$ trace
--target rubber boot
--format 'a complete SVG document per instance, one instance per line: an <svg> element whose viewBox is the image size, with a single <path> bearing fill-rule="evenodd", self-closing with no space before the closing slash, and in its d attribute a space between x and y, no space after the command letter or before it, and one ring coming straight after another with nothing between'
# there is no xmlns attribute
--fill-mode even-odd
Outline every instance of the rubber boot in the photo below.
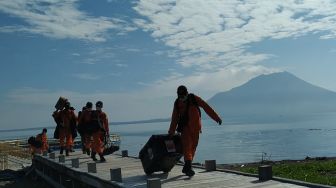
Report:
<svg viewBox="0 0 336 188"><path fill-rule="evenodd" d="M186 174L187 176L191 177L195 175L195 173L192 168L191 164L191 160L189 160L185 161L185 162L182 172Z"/></svg>
<svg viewBox="0 0 336 188"><path fill-rule="evenodd" d="M66 156L69 156L69 149L66 149Z"/></svg>
<svg viewBox="0 0 336 188"><path fill-rule="evenodd" d="M60 154L63 154L64 148L65 147L61 147L60 150Z"/></svg>
<svg viewBox="0 0 336 188"><path fill-rule="evenodd" d="M99 154L100 158L100 162L105 162L106 160L103 155L104 154Z"/></svg>
<svg viewBox="0 0 336 188"><path fill-rule="evenodd" d="M96 154L96 152L91 152L91 158L94 160L92 161L97 161Z"/></svg>

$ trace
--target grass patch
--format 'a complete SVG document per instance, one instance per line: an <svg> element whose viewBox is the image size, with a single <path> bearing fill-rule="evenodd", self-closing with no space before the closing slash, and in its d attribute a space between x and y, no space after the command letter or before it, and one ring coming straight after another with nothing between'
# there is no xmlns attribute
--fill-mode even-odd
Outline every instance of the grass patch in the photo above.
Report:
<svg viewBox="0 0 336 188"><path fill-rule="evenodd" d="M297 161L290 161L270 162L266 162L272 165L273 175L274 176L290 179L327 185L336 186L336 158L324 158L322 159L309 159ZM254 163L252 164L236 165L232 165L229 169L245 172L249 173L258 174L258 167L262 163ZM225 165L221 167L227 168L229 166Z"/></svg>

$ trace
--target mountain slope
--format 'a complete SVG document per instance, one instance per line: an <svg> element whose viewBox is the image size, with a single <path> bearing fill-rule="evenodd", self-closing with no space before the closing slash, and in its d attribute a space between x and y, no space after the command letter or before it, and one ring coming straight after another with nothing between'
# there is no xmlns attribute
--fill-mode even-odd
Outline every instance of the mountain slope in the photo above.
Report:
<svg viewBox="0 0 336 188"><path fill-rule="evenodd" d="M287 72L280 72L267 75L262 75L252 79L241 86L234 88L229 91L218 93L207 101L218 111L226 117L248 117L253 116L266 119L270 117L303 115L307 114L329 112L336 112L336 93L308 83Z"/></svg>

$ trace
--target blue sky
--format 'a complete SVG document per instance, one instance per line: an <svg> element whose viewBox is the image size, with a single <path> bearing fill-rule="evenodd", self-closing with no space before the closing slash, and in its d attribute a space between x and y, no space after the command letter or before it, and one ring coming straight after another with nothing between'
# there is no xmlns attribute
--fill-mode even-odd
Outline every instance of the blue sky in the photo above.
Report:
<svg viewBox="0 0 336 188"><path fill-rule="evenodd" d="M87 1L71 0L13 0L0 2L0 49L1 59L0 80L0 129L52 126L51 114L59 96L64 96L68 98L77 111L88 101L102 100L110 121L124 121L170 117L177 86L181 84L187 85L190 91L208 99L218 92L225 91L242 84L256 76L281 71L288 71L309 82L336 92L335 80L336 60L336 5L335 1L319 0L254 1L228 0L185 0L181 1L167 0L147 0L137 1L125 0Z"/></svg>

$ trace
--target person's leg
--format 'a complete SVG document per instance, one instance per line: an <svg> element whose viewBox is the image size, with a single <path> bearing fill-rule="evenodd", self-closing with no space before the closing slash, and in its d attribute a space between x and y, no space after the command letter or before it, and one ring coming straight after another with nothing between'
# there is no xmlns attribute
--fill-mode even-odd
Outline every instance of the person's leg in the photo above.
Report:
<svg viewBox="0 0 336 188"><path fill-rule="evenodd" d="M60 150L60 154L63 154L63 152L65 148L66 145L64 141L66 137L66 134L64 128L60 128L59 133Z"/></svg>
<svg viewBox="0 0 336 188"><path fill-rule="evenodd" d="M183 169L182 168L182 173L184 173L188 176L192 176L195 174L191 167L194 152L192 136L189 131L184 131L181 136L183 149L184 159L185 163Z"/></svg>

